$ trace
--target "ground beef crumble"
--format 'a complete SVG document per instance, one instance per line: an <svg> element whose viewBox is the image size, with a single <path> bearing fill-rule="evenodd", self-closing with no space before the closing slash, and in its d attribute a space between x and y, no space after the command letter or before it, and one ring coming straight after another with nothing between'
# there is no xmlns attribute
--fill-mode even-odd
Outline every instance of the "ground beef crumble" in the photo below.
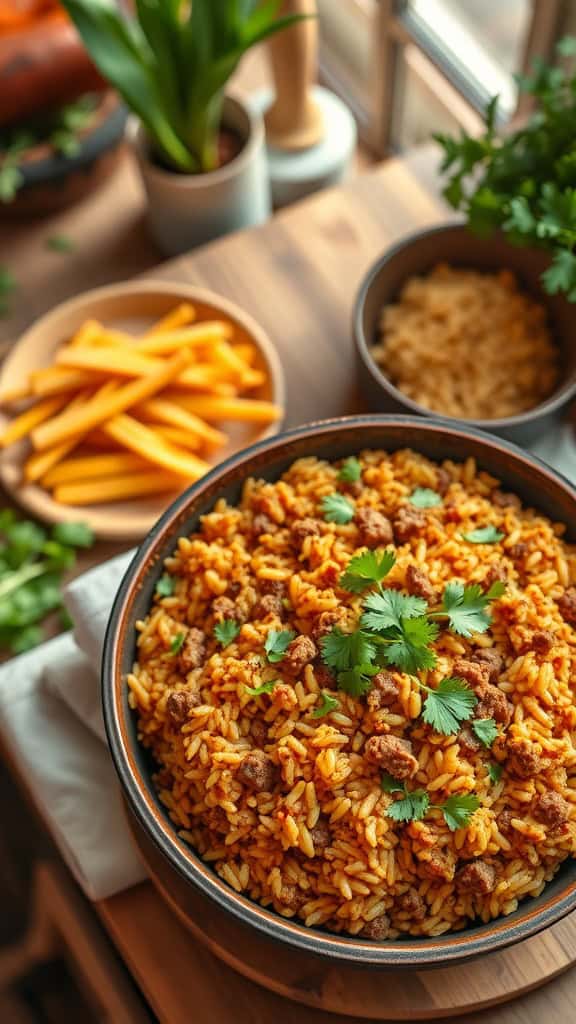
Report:
<svg viewBox="0 0 576 1024"><path fill-rule="evenodd" d="M418 569L415 565L411 564L406 568L405 583L409 594L422 598L428 602L433 602L436 596L436 592L428 577L422 570Z"/></svg>
<svg viewBox="0 0 576 1024"><path fill-rule="evenodd" d="M399 689L398 685L391 674L385 671L380 671L372 679L372 686L367 696L367 705L372 710L376 710L384 706L390 706L399 697Z"/></svg>
<svg viewBox="0 0 576 1024"><path fill-rule="evenodd" d="M425 513L418 509L407 505L400 508L394 520L394 535L397 542L403 544L413 537L419 535L425 528L427 521L427 517Z"/></svg>
<svg viewBox="0 0 576 1024"><path fill-rule="evenodd" d="M277 770L276 766L270 757L261 750L253 750L245 756L238 770L238 776L248 787L257 792L268 792L272 791L277 775Z"/></svg>
<svg viewBox="0 0 576 1024"><path fill-rule="evenodd" d="M318 654L318 650L312 638L306 635L300 634L290 642L283 657L282 662L283 667L287 670L295 674L301 672L308 663L312 662Z"/></svg>
<svg viewBox="0 0 576 1024"><path fill-rule="evenodd" d="M373 920L365 924L361 931L361 936L372 940L377 941L384 939L388 936L390 929L390 918L385 914L383 914Z"/></svg>
<svg viewBox="0 0 576 1024"><path fill-rule="evenodd" d="M418 769L418 760L412 753L412 746L409 741L392 735L383 735L379 736L372 736L367 740L364 750L366 759L372 763L377 765L397 779L401 780L413 777Z"/></svg>
<svg viewBox="0 0 576 1024"><path fill-rule="evenodd" d="M576 626L576 588L570 586L558 600L557 604L560 612L565 621L571 625Z"/></svg>
<svg viewBox="0 0 576 1024"><path fill-rule="evenodd" d="M533 815L536 820L552 828L555 828L565 824L569 820L571 811L571 805L558 793L554 791L549 791L535 797L532 803L531 810Z"/></svg>
<svg viewBox="0 0 576 1024"><path fill-rule="evenodd" d="M482 860L478 860L464 866L456 875L456 885L462 891L485 895L493 891L496 881L496 872L494 866Z"/></svg>
<svg viewBox="0 0 576 1024"><path fill-rule="evenodd" d="M186 673L201 666L205 660L206 654L206 634L201 630L195 627L190 627L187 631L184 641L178 656L178 663L181 670Z"/></svg>
<svg viewBox="0 0 576 1024"><path fill-rule="evenodd" d="M355 522L359 531L361 544L371 549L392 543L393 539L393 533L391 521L384 514L373 508L366 507L357 510L355 516Z"/></svg>
<svg viewBox="0 0 576 1024"><path fill-rule="evenodd" d="M188 690L181 690L170 693L166 702L166 708L168 716L172 724L179 725L186 721L188 716L188 712L202 703L201 698L199 694Z"/></svg>

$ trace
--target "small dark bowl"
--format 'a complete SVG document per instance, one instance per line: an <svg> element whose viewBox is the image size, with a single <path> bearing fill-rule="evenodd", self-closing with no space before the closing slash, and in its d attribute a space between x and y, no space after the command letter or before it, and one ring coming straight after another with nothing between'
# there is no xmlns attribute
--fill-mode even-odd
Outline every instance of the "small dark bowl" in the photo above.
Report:
<svg viewBox="0 0 576 1024"><path fill-rule="evenodd" d="M370 409L379 412L406 412L434 418L444 414L426 409L406 396L389 381L372 356L371 349L378 339L378 323L382 308L397 299L403 285L411 276L427 274L438 263L490 272L509 269L516 275L520 285L547 309L550 327L560 352L560 384L550 397L532 409L514 416L488 420L443 416L450 422L470 425L491 432L520 444L528 444L540 436L559 419L562 411L576 393L576 307L561 296L549 296L543 290L539 278L550 262L550 255L540 250L512 246L500 234L486 240L472 234L462 224L447 224L413 234L388 249L366 274L356 298L353 317L353 333L356 347L359 378L362 394Z"/></svg>
<svg viewBox="0 0 576 1024"><path fill-rule="evenodd" d="M246 477L253 475L274 481L297 458L313 454L335 460L371 447L392 451L409 446L436 460L451 458L461 462L470 456L530 504L568 526L568 536L576 539L576 491L566 480L535 457L496 437L454 423L407 416L367 416L328 421L301 427L255 445L218 466L173 503L139 549L122 582L109 620L103 662L103 705L108 740L129 812L134 835L153 880L188 927L233 967L262 984L307 1003L358 1017L381 1018L391 971L405 966L416 970L458 963L518 942L546 928L576 908L576 863L567 860L539 897L524 901L512 915L437 938L408 938L378 942L306 928L303 924L283 918L233 891L180 839L151 783L152 764L137 740L137 722L129 707L126 679L136 657L135 622L146 615L165 559L173 551L178 537L196 529L201 516L222 496L236 503Z"/></svg>

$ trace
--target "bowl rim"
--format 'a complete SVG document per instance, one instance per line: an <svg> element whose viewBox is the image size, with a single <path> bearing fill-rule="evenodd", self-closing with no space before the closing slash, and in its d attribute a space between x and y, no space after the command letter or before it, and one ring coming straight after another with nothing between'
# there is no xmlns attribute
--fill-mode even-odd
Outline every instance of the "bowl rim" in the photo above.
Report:
<svg viewBox="0 0 576 1024"><path fill-rule="evenodd" d="M233 455L180 495L164 513L136 552L121 581L107 625L102 660L102 708L108 744L123 793L136 820L177 873L245 925L252 926L271 940L315 956L362 967L428 968L495 951L532 936L562 919L576 907L576 878L559 894L533 909L525 902L523 917L512 923L504 916L482 925L480 934L471 935L465 930L427 939L406 937L376 943L353 936L325 934L264 908L228 887L176 833L158 807L136 765L122 711L120 696L125 685L120 668L130 608L144 578L156 567L154 552L171 533L176 540L179 521L208 488L233 472L239 473L244 464L258 454L277 455L287 443L308 436L311 441L328 438L353 427L407 426L433 436L439 427L453 435L483 443L488 449L499 448L516 460L524 461L561 489L573 503L576 499L576 489L568 480L537 457L509 441L466 425L399 414L372 414L317 421L282 432Z"/></svg>
<svg viewBox="0 0 576 1024"><path fill-rule="evenodd" d="M409 233L390 246L372 263L362 279L354 301L352 317L352 331L356 347L362 361L376 383L398 403L411 412L429 418L442 419L455 425L460 424L490 432L521 426L557 411L570 401L576 393L576 370L554 390L547 399L530 409L512 416L489 419L459 417L426 408L407 396L392 383L375 361L371 353L371 345L364 332L363 313L367 295L375 279L385 265L398 254L416 244L423 238L454 232L480 240L470 232L464 221L449 221ZM472 259L470 266L475 266Z"/></svg>

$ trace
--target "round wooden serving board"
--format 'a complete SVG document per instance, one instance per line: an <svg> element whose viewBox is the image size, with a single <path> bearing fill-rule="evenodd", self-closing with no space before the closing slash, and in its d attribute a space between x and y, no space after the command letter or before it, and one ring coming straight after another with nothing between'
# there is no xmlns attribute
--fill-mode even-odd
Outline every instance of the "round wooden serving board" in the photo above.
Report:
<svg viewBox="0 0 576 1024"><path fill-rule="evenodd" d="M210 291L185 284L143 280L107 286L88 292L62 303L35 323L25 332L4 361L0 375L0 393L10 391L27 383L29 371L49 365L57 348L88 319L98 320L107 326L137 334L143 332L182 301L192 302L197 314L195 323L210 319L227 319L235 326L235 339L253 343L258 351L256 366L266 372L266 383L249 394L251 398L273 401L281 407L285 405L283 372L275 348L262 328L237 305ZM176 495L164 495L79 507L60 505L39 485L22 483L22 467L31 450L29 440L25 439L4 450L0 456L0 479L10 495L36 517L51 523L81 520L89 524L99 538L129 542L142 540ZM218 463L235 452L278 431L281 423L266 426L256 423L227 423L221 426L228 436L228 444L214 456ZM0 430L10 418L1 412Z"/></svg>
<svg viewBox="0 0 576 1024"><path fill-rule="evenodd" d="M167 867L164 857L128 813L129 825L151 879L159 893L191 934L190 991L194 991L198 982L192 970L194 939L198 940L227 965L246 977L284 997L333 1014L380 1021L432 1020L463 1015L465 1021L472 1012L509 1001L543 985L576 963L576 911L540 934L501 951L471 960L462 965L418 971L407 968L401 970L349 969L337 964L330 966L311 958L306 974L302 973L301 960L293 958L289 949L242 926L240 931L230 915L192 891L187 882L171 873L169 893L165 883ZM285 1009L279 1004L273 1017L280 1023L296 1020L298 1011ZM267 971L267 963L278 965L282 960L284 982L272 981ZM220 982L224 987L242 985L222 967ZM322 1016L319 1020L328 1024L329 1018Z"/></svg>

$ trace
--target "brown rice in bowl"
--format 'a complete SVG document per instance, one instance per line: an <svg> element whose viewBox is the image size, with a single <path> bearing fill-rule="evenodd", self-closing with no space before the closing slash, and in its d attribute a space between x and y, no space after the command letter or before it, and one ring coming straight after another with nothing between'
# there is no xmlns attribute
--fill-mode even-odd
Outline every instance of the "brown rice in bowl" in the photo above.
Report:
<svg viewBox="0 0 576 1024"><path fill-rule="evenodd" d="M373 451L360 454L361 479L341 481L342 464L301 458L276 483L248 480L238 508L219 502L195 535L180 540L151 613L139 626L138 661L128 681L142 741L155 755L157 789L182 837L238 892L310 925L375 939L400 935L433 936L512 912L525 895L537 895L574 848L572 735L576 726L570 683L574 664L572 583L576 574L574 551L562 542L561 528L498 490L497 482L468 462L436 464L405 449L392 455ZM492 602L490 629L464 638L443 627L433 643L436 667L411 675L388 666L364 696L346 694L322 660L323 634L340 626L344 634L355 627L366 595L343 589L341 578L353 556L365 550L394 550L396 561L383 583L385 589L421 597L434 612L448 583L478 584L485 590L498 577L506 577L506 593ZM437 733L421 716L427 690L457 674L475 695L474 717L452 734ZM381 787L389 775L407 789L427 792L430 806L425 815L406 822L390 818L390 807L404 797ZM451 830L441 809L453 797L473 794L479 804L462 827ZM325 498L339 493L354 513L347 523L327 522ZM281 657L270 662L265 646L272 631L296 634ZM489 747L477 742L473 722L494 719L499 733ZM439 502L424 510L413 505L415 488L434 490ZM500 538L477 544L463 537L492 525ZM226 647L218 638L223 620L241 627ZM318 717L333 700L339 704Z"/></svg>

